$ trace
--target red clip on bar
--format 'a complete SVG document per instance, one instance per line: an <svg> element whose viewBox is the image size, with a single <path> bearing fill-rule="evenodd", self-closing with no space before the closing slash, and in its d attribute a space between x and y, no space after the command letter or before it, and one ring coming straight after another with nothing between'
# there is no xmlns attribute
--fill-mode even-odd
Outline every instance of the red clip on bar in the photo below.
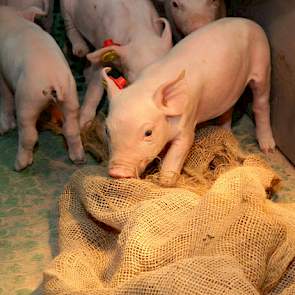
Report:
<svg viewBox="0 0 295 295"><path fill-rule="evenodd" d="M106 39L105 41L104 39L103 46L104 47L106 47L114 45L120 46L120 44L116 43L114 43L112 39Z"/></svg>
<svg viewBox="0 0 295 295"><path fill-rule="evenodd" d="M111 75L108 75L110 79L112 79L119 89L123 89L126 85L127 84L127 80L122 76L120 76L116 78ZM114 43L112 39L106 39L105 41L104 39L103 46L104 48L107 47L114 45L120 46L120 44L116 43ZM107 52L104 56L108 55L108 59L115 59L116 57L115 52L114 54L111 50L110 52ZM113 70L115 70L114 68Z"/></svg>
<svg viewBox="0 0 295 295"><path fill-rule="evenodd" d="M123 89L126 85L127 84L127 80L123 77L121 76L117 78L115 78L111 76L108 77L111 79L112 79L119 89Z"/></svg>

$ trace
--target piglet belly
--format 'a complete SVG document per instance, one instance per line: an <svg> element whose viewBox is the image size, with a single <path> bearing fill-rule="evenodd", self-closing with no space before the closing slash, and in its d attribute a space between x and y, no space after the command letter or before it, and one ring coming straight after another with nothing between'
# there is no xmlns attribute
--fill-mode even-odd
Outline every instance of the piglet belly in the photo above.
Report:
<svg viewBox="0 0 295 295"><path fill-rule="evenodd" d="M249 81L250 74L249 74L248 70L244 70L239 73L234 69L231 74L227 73L218 73L221 75L217 75L212 79L206 79L206 81L210 81L210 83L205 82L205 86L201 95L197 98L198 104L196 111L197 111L197 121L200 123L208 120L213 119L223 114L231 108L237 102L239 98L242 94ZM243 65L237 68L243 68Z"/></svg>
<svg viewBox="0 0 295 295"><path fill-rule="evenodd" d="M241 94L242 93L240 93L233 96L219 97L217 96L213 98L204 98L200 101L197 109L196 120L199 123L216 118L221 115L223 114L231 108L237 101Z"/></svg>

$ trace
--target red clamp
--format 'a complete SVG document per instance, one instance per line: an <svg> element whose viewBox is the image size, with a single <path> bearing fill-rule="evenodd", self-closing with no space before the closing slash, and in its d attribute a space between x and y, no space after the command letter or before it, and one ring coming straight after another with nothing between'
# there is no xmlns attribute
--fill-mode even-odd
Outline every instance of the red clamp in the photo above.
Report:
<svg viewBox="0 0 295 295"><path fill-rule="evenodd" d="M108 77L111 79L112 79L119 89L123 89L126 85L127 84L127 80L123 77L121 76L117 78L115 78L111 76Z"/></svg>
<svg viewBox="0 0 295 295"><path fill-rule="evenodd" d="M120 46L120 44L116 43L114 43L112 39L106 39L105 41L104 39L103 46L104 47L108 47L114 45Z"/></svg>
<svg viewBox="0 0 295 295"><path fill-rule="evenodd" d="M112 79L119 89L123 89L126 85L127 84L127 80L122 76L120 74L115 68L112 68L108 75L110 79ZM103 43L103 48L108 47L113 45L120 46L120 44L116 43L114 43L112 39L105 39ZM110 51L109 54L112 58L112 51ZM104 54L107 55L108 55L108 53Z"/></svg>

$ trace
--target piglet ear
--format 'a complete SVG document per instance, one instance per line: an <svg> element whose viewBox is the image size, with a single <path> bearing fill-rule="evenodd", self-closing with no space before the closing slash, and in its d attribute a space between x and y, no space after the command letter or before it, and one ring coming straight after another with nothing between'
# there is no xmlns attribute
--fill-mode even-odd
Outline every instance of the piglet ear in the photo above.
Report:
<svg viewBox="0 0 295 295"><path fill-rule="evenodd" d="M159 87L156 91L154 95L154 101L157 107L162 110L166 116L178 116L183 114L184 110L186 104L188 99L188 95L186 83L185 78L185 71L183 70L179 76L175 80L166 82Z"/></svg>
<svg viewBox="0 0 295 295"><path fill-rule="evenodd" d="M96 64L98 65L101 63L102 57L106 52L111 51L115 51L115 52L121 59L125 57L126 53L126 46L112 45L107 47L99 49L91 53L87 54L87 58L92 64Z"/></svg>
<svg viewBox="0 0 295 295"><path fill-rule="evenodd" d="M163 18L158 18L156 21L156 23L161 23L165 26L164 27L161 37L164 43L165 44L166 44L168 48L171 48L173 44L172 41L172 34L171 27L169 21L165 18L161 17Z"/></svg>
<svg viewBox="0 0 295 295"><path fill-rule="evenodd" d="M19 14L26 19L32 22L34 22L36 17L43 16L47 15L47 12L40 9L40 8L33 6L32 6L20 11L19 10Z"/></svg>
<svg viewBox="0 0 295 295"><path fill-rule="evenodd" d="M107 74L111 69L110 67L106 67L101 70L101 75L102 83L107 87L108 99L111 100L114 96L118 95L121 91L112 79Z"/></svg>

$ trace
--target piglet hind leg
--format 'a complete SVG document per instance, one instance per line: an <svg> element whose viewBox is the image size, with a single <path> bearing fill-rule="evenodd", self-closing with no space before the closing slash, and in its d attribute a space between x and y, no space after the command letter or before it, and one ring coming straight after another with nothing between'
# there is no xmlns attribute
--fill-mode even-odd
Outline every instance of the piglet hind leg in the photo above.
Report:
<svg viewBox="0 0 295 295"><path fill-rule="evenodd" d="M0 135L3 134L11 129L14 129L16 126L16 121L14 115L14 99L13 95L4 79L3 78L1 74L0 75Z"/></svg>
<svg viewBox="0 0 295 295"><path fill-rule="evenodd" d="M15 96L16 104L17 115L18 129L18 149L15 164L15 170L19 171L23 169L32 164L33 160L33 150L36 143L38 139L38 133L36 127L36 123L39 116L41 112L47 104L47 101L43 99L36 99L36 97L30 93L27 92L25 87L20 87L19 82L18 85Z"/></svg>
<svg viewBox="0 0 295 295"><path fill-rule="evenodd" d="M270 107L269 103L270 83L270 71L268 68L264 75L258 77L250 81L250 86L252 90L253 94L253 110L255 118L256 128L256 136L261 150L265 153L273 152L275 148L275 143L272 132L270 120Z"/></svg>
<svg viewBox="0 0 295 295"><path fill-rule="evenodd" d="M218 125L219 125L223 128L227 130L231 131L232 119L232 118L234 107L231 107L230 109L223 114L217 118Z"/></svg>
<svg viewBox="0 0 295 295"><path fill-rule="evenodd" d="M161 168L160 175L160 184L166 187L171 187L175 185L179 177L185 161L191 147L193 143L194 137L194 132L192 134L180 137L174 140L171 144L167 153L164 158Z"/></svg>
<svg viewBox="0 0 295 295"><path fill-rule="evenodd" d="M64 117L63 129L63 133L66 139L68 147L69 157L75 164L84 164L86 161L81 139L80 134L80 130L78 121L79 113L79 104L76 92L72 91L65 99L61 106Z"/></svg>

